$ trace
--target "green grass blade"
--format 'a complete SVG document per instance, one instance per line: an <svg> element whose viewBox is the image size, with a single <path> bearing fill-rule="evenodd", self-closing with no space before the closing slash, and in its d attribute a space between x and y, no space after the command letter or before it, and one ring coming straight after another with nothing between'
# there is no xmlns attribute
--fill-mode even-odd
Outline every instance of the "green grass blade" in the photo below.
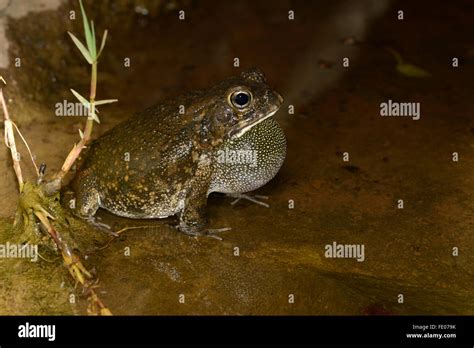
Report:
<svg viewBox="0 0 474 348"><path fill-rule="evenodd" d="M92 43L92 35L91 30L89 26L88 19L82 3L82 0L79 0L83 21L84 31L86 39L86 43L89 51L91 51Z"/></svg>
<svg viewBox="0 0 474 348"><path fill-rule="evenodd" d="M96 41L95 32L94 23L95 22L91 21L92 34L91 51L91 55L93 58L95 62L96 58L96 53L97 55L96 46Z"/></svg>
<svg viewBox="0 0 474 348"><path fill-rule="evenodd" d="M70 89L71 91L74 95L86 108L90 109L90 105L89 101L82 96L76 91L74 89Z"/></svg>
<svg viewBox="0 0 474 348"><path fill-rule="evenodd" d="M103 100L95 101L94 104L97 105L101 105L106 104L113 103L118 101L118 99L106 99L108 100Z"/></svg>
<svg viewBox="0 0 474 348"><path fill-rule="evenodd" d="M89 51L87 49L77 37L72 34L73 33L68 32L68 33L75 44L85 58L88 62L89 64L93 64L93 61Z"/></svg>
<svg viewBox="0 0 474 348"><path fill-rule="evenodd" d="M88 116L93 119L93 120L99 124L100 124L100 121L96 113L94 112Z"/></svg>
<svg viewBox="0 0 474 348"><path fill-rule="evenodd" d="M98 59L103 50L105 46L106 41L108 33L108 32L109 31L105 30L103 35L101 44L98 55L97 54L97 59Z"/></svg>

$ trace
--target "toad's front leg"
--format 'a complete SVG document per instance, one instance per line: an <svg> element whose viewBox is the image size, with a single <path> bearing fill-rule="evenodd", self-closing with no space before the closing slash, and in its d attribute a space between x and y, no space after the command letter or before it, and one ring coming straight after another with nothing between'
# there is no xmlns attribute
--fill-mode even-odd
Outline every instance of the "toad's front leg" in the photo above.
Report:
<svg viewBox="0 0 474 348"><path fill-rule="evenodd" d="M226 231L232 229L230 228L210 229L206 227L208 222L207 215L207 203L208 189L210 184L211 176L210 166L201 166L198 170L189 188L184 201L184 206L179 217L179 223L177 227L180 231L192 236L207 236L221 240L222 239L214 234Z"/></svg>
<svg viewBox="0 0 474 348"><path fill-rule="evenodd" d="M215 234L230 230L231 228L210 229L206 228L208 221L206 212L207 192L197 196L194 193L185 198L185 205L180 215L179 223L177 227L179 230L191 236L205 236L221 240L223 239Z"/></svg>

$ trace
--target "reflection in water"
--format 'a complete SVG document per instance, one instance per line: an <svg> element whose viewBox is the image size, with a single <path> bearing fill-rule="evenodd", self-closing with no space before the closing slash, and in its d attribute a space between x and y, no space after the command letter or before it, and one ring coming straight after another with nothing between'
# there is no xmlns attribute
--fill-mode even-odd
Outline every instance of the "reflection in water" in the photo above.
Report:
<svg viewBox="0 0 474 348"><path fill-rule="evenodd" d="M321 18L314 18L314 28L310 34L311 38L306 48L288 75L288 80L284 92L287 100L291 100L294 105L304 104L337 83L348 69L343 66L341 57L348 57L351 65L356 63L361 49L357 44L358 41L363 41L372 26L373 21L384 14L389 7L390 0L373 0L353 1L352 0L335 2L335 7L328 16L326 11L320 11ZM330 70L325 68L324 61L328 61L331 66ZM324 64L314 64L319 61Z"/></svg>

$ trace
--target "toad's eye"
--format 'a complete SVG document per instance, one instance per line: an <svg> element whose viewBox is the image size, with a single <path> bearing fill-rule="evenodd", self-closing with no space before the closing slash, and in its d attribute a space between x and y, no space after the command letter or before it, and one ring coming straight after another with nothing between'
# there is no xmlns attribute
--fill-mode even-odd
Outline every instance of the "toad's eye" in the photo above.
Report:
<svg viewBox="0 0 474 348"><path fill-rule="evenodd" d="M250 103L252 97L250 93L245 91L237 91L232 94L230 99L233 105L234 106L240 109L247 107Z"/></svg>

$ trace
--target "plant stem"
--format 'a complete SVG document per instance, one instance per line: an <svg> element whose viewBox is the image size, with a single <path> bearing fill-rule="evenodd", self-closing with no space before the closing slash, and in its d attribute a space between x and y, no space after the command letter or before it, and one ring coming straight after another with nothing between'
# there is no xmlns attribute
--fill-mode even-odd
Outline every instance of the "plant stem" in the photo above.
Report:
<svg viewBox="0 0 474 348"><path fill-rule="evenodd" d="M96 96L97 80L97 61L96 61L92 64L91 73L90 95L90 99L89 101L91 106L89 111L92 116L95 112L95 104L94 104ZM88 117L86 125L84 132L84 136L83 138L87 141L90 139L94 122L95 121L91 118L93 117Z"/></svg>
<svg viewBox="0 0 474 348"><path fill-rule="evenodd" d="M19 159L19 154L17 151L16 146L13 129L13 123L10 118L5 100L3 93L3 88L0 88L0 100L2 104L4 116L5 134L5 143L8 148L10 148L13 164L14 170L19 184L19 188L20 194L23 190L24 182L23 178L20 164Z"/></svg>
<svg viewBox="0 0 474 348"><path fill-rule="evenodd" d="M93 115L95 112L95 106L94 104L96 95L97 83L97 61L94 61L91 68L90 98L90 105L89 116L86 122L85 129L84 127L83 137L78 144L75 144L72 150L71 150L62 166L61 170L55 177L55 179L59 179L57 190L59 190L61 183L63 179L79 156L82 150L85 148L91 137L94 121L90 115Z"/></svg>
<svg viewBox="0 0 474 348"><path fill-rule="evenodd" d="M89 293L92 307L98 309L90 314L112 315L111 311L108 309L100 299L93 288L94 286L90 280L92 276L84 266L79 258L69 246L66 242L63 241L58 233L50 222L48 218L44 213L37 211L35 214L41 222L48 232L48 233L55 243L62 255L63 260L66 267L75 281L80 283L83 287L85 291Z"/></svg>

